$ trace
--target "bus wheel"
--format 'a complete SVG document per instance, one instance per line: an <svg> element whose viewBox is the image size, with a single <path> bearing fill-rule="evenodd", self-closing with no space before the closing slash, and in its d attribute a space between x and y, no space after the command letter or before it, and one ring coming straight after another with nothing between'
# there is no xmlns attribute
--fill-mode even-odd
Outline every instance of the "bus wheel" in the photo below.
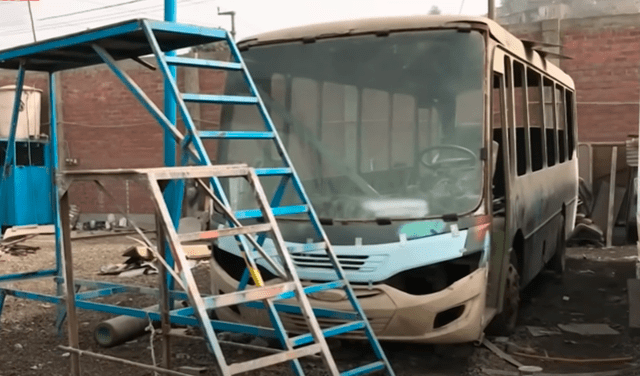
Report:
<svg viewBox="0 0 640 376"><path fill-rule="evenodd" d="M497 315L494 318L487 328L487 333L491 335L507 336L513 333L516 327L517 318L520 304L520 277L516 266L517 262L513 253L512 255L506 276L503 305L503 310Z"/></svg>
<svg viewBox="0 0 640 376"><path fill-rule="evenodd" d="M556 250L552 258L549 260L547 268L552 271L559 275L563 273L565 269L566 265L566 247L564 233L564 226L562 226L558 234L558 239L557 243Z"/></svg>

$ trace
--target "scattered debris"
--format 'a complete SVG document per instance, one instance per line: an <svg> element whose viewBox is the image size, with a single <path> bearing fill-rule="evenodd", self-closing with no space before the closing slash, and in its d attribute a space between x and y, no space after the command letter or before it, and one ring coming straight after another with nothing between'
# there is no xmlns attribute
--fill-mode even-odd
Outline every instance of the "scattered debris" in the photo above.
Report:
<svg viewBox="0 0 640 376"><path fill-rule="evenodd" d="M533 375L540 374L538 373L542 372L542 368L537 366L523 366L518 368L519 373L524 376Z"/></svg>
<svg viewBox="0 0 640 376"><path fill-rule="evenodd" d="M15 226L7 229L4 234L2 240L4 242L15 240L22 237L29 236L33 237L37 235L48 234L54 234L55 229L53 225L38 226L32 225L28 225L26 226Z"/></svg>
<svg viewBox="0 0 640 376"><path fill-rule="evenodd" d="M30 234L17 237L11 237L12 240L3 242L0 242L0 252L1 252L15 256L23 256L34 253L41 248L40 247L25 245L26 244L19 244L36 236L35 234Z"/></svg>
<svg viewBox="0 0 640 376"><path fill-rule="evenodd" d="M604 235L601 229L594 223L577 223L574 228L567 242L567 246L585 246L589 245L597 247L604 247Z"/></svg>
<svg viewBox="0 0 640 376"><path fill-rule="evenodd" d="M621 333L613 329L607 324L594 324L574 323L569 324L558 324L558 327L564 331L578 334L586 336L595 335L617 335Z"/></svg>
<svg viewBox="0 0 640 376"><path fill-rule="evenodd" d="M69 209L70 225L71 229L75 229L76 228L80 213L80 209L77 205L71 204L70 206L69 204Z"/></svg>
<svg viewBox="0 0 640 376"><path fill-rule="evenodd" d="M178 371L191 375L198 375L203 374L207 371L207 367L196 367L186 366L182 366L178 368Z"/></svg>
<svg viewBox="0 0 640 376"><path fill-rule="evenodd" d="M539 376L614 376L631 375L635 373L640 367L640 366L633 366L633 367L624 369L609 371L596 372L578 373L561 374L555 373L539 373L535 375ZM493 376L520 376L521 373L512 371L498 370L491 369L485 368L481 368L482 374Z"/></svg>
<svg viewBox="0 0 640 376"><path fill-rule="evenodd" d="M523 357L527 358L545 360L553 361L558 362L573 363L586 364L594 364L617 363L625 363L633 361L633 357L607 358L600 358L578 359L574 359L558 357L552 357L519 353L514 353L514 355Z"/></svg>
<svg viewBox="0 0 640 376"><path fill-rule="evenodd" d="M103 275L118 275L122 277L132 277L142 275L157 274L158 270L152 261L154 257L153 253L145 246L130 246L122 255L129 258L123 263L119 264L113 264L102 266L98 274Z"/></svg>
<svg viewBox="0 0 640 376"><path fill-rule="evenodd" d="M561 331L556 328L548 328L533 326L526 326L527 329L532 336L537 337L547 336L554 335L560 335Z"/></svg>
<svg viewBox="0 0 640 376"><path fill-rule="evenodd" d="M495 345L488 340L488 339L484 338L481 343L499 357L517 367L518 368L523 366L523 364L518 361L514 358L500 349Z"/></svg>

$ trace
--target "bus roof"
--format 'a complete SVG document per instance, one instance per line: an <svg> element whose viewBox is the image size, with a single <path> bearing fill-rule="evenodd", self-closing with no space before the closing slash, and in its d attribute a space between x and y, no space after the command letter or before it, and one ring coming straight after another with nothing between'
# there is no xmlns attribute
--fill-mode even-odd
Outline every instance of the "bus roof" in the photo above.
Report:
<svg viewBox="0 0 640 376"><path fill-rule="evenodd" d="M492 37L506 50L537 68L547 73L564 84L574 88L573 80L557 66L542 57L540 53L531 54L531 48L496 22L485 17L438 15L415 15L412 16L354 19L289 28L259 34L242 40L237 44L241 49L261 45L283 43L298 41L308 42L320 39L336 38L364 34L380 34L384 35L390 32L408 31L443 28L482 29L488 31Z"/></svg>

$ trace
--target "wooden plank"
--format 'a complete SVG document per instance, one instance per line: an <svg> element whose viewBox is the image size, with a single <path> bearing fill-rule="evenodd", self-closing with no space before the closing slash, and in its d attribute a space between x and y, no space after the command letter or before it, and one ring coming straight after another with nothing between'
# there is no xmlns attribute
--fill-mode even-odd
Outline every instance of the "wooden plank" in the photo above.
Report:
<svg viewBox="0 0 640 376"><path fill-rule="evenodd" d="M185 291L188 295L190 304L194 308L194 313L199 322L205 338L206 338L211 350L216 358L220 369L220 373L224 376L230 375L223 353L206 311L204 301L198 289L197 285L189 267L176 233L171 216L164 200L162 192L157 182L150 179L149 186L158 215L166 236L174 258L176 269L179 273L185 286Z"/></svg>
<svg viewBox="0 0 640 376"><path fill-rule="evenodd" d="M640 328L640 280L636 279L628 279L627 282L628 297L629 307L629 328Z"/></svg>
<svg viewBox="0 0 640 376"><path fill-rule="evenodd" d="M614 207L615 193L616 183L617 161L617 146L612 147L611 163L610 182L609 189L608 212L607 221L606 244L607 249L612 247L613 228L615 219L614 216Z"/></svg>
<svg viewBox="0 0 640 376"><path fill-rule="evenodd" d="M182 243L189 243L207 241L223 237L230 236L251 234L270 231L273 227L269 224L258 224L260 225L255 225L221 229L202 232L197 232L181 234L177 235Z"/></svg>
<svg viewBox="0 0 640 376"><path fill-rule="evenodd" d="M229 369L231 374L235 374L247 372L258 369L307 356L316 354L320 352L321 348L319 344L315 344L294 350L280 353L263 357L253 360L241 363L230 364Z"/></svg>
<svg viewBox="0 0 640 376"><path fill-rule="evenodd" d="M150 174L160 180L173 180L190 178L228 177L245 176L248 172L248 166L245 164L229 164L227 165L203 166L190 166L150 168L130 169L101 169L81 170L65 171L63 176L77 180L93 180L111 176L123 178L132 178L140 174L139 178L146 180L146 175Z"/></svg>
<svg viewBox="0 0 640 376"><path fill-rule="evenodd" d="M168 274L167 269L162 262L158 264L158 269L160 304L162 336L162 368L171 369L171 339L168 333L171 331L170 312L172 304L169 293L168 279L167 281ZM159 216L156 214L157 249L160 256L165 257L167 253L164 230Z"/></svg>
<svg viewBox="0 0 640 376"><path fill-rule="evenodd" d="M79 339L77 314L76 309L75 292L73 272L73 263L71 245L69 210L69 197L68 192L65 192L60 199L60 217L62 229L63 245L63 261L62 265L65 282L67 314L69 344L70 348L79 349ZM70 357L70 374L73 376L80 376L81 373L79 361L79 355L73 352Z"/></svg>

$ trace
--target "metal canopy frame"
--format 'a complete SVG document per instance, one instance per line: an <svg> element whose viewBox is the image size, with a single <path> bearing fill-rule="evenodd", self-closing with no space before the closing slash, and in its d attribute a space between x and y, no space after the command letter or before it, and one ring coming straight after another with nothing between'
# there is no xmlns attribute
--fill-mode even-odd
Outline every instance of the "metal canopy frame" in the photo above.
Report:
<svg viewBox="0 0 640 376"><path fill-rule="evenodd" d="M148 294L161 298L163 294L163 287L171 300L186 300L186 292L172 289L174 280L170 275L166 276L166 284L159 289L95 281L73 280L69 232L62 230L69 227L68 198L67 190L72 181L82 179L71 172L66 174L60 171L58 151L56 100L56 79L55 72L105 63L151 114L171 137L173 142L180 144L185 138L162 111L151 101L134 81L115 63L120 60L129 59L137 60L142 56L153 54L161 65L167 66L163 52L226 40L226 31L195 26L142 19L137 19L79 33L0 51L0 68L17 70L16 85L7 151L0 175L0 183L11 177L15 163L16 133L20 103L26 71L49 72L50 146L46 166L51 174L52 192L57 192L57 197L53 199L55 236L55 267L48 269L0 275L0 316L6 296L45 302L58 305L57 327L60 333L67 313L69 322L77 324L75 309L67 311L63 306L70 303L64 296L75 296L72 304L78 308L158 321L162 321L161 313L146 310L94 302L90 300L120 293L135 293ZM23 281L53 276L57 287L56 295L27 291L17 288L6 287L7 283ZM254 334L269 338L276 338L275 330L271 329L212 320L211 325L217 330ZM169 312L168 319L172 324L198 326L198 321L187 308ZM80 375L78 351L72 352L71 371L73 375ZM70 345L78 350L77 332L70 331ZM171 214L176 224L180 209L173 206ZM63 285L66 279L74 282L63 292ZM129 171L128 178L140 175L140 171ZM203 155L197 155L191 146L192 156L197 160ZM174 263L168 251L165 255L168 262ZM301 312L294 306L287 308L292 312ZM92 290L80 292L81 287Z"/></svg>
<svg viewBox="0 0 640 376"><path fill-rule="evenodd" d="M197 26L145 19L134 19L95 29L70 35L46 40L0 51L0 68L7 69L18 69L22 66L26 70L30 71L53 72L84 67L104 63L100 56L96 54L93 48L94 44L108 50L116 61L154 54L145 30L150 30L154 35L160 48L164 52L225 40L226 30L207 28Z"/></svg>
<svg viewBox="0 0 640 376"><path fill-rule="evenodd" d="M0 68L18 69L9 148L14 148L18 109L26 70L49 72L51 139L49 166L52 176L52 191L57 193L54 205L56 256L55 268L0 276L0 283L54 276L58 287L55 295L31 292L0 286L0 315L5 297L9 296L53 303L59 306L57 325L60 330L66 313L69 324L69 347L64 347L71 352L71 375L80 375L79 356L83 354L109 358L79 349L76 308L162 321L163 347L163 368L119 360L127 364L137 365L166 374L182 374L169 370L171 323L201 327L217 359L223 356L213 331L219 330L251 334L279 340L286 351L249 362L222 367L223 374L229 375L248 371L288 360L297 376L304 373L297 358L320 352L325 364L333 375L340 374L325 342L327 337L363 329L378 361L341 373L352 376L383 370L394 374L351 288L285 151L253 82L248 75L237 48L226 31L172 23L138 19L0 52ZM161 126L168 137L164 141L181 147L181 166L187 166L191 161L207 167L172 167L140 170L105 170L61 172L58 163L55 72L99 64L104 62ZM147 185L156 204L158 243L154 252L161 263L159 289L104 282L74 280L69 223L69 185L78 180L93 181L108 195L101 180L114 177L131 179ZM218 207L227 212L229 203L218 179L222 166L212 166L201 139L213 139L270 139L275 141L285 165L281 168L245 169L261 203L259 208L234 212L232 229L209 231L217 236L235 236L243 251L248 264L237 292L223 298L200 295L190 274L184 270L184 256L175 241L192 241L187 233L185 237L174 234L180 219L182 202L170 198L184 196L184 179L197 178ZM303 287L286 253L280 254L288 266L283 271L272 260L273 269L290 277L292 282L268 287L268 294L261 300L259 291L244 290L251 277L258 287L263 285L251 252L258 252L264 259L271 259L261 247L266 235L262 225L241 226L239 220L254 218L269 218L274 236L284 245L275 222L275 215L293 215L306 212L321 238L338 277L336 281ZM198 132L185 104L186 101L225 104L258 105L268 132ZM181 94L171 73L171 67L176 65L220 69L243 72L252 96ZM174 100L181 115L187 136L178 130L171 116L159 109L116 62L125 59L137 59L148 54L154 54L159 69L167 82L164 93ZM245 303L249 307L266 309L275 329L208 319L203 309L216 307L223 305ZM235 62L212 61L173 56L170 52L176 49L220 41L228 43ZM161 298L160 312L94 302L89 300L127 292L149 294ZM306 298L307 294L337 288L345 290L355 312L339 312L311 307ZM286 312L303 316L312 333L288 337L276 312ZM279 176L282 180L269 204L257 180L257 176ZM303 205L280 206L287 183L292 183ZM320 328L315 316L348 321L348 323L325 329ZM292 298L295 294L301 306L275 303L271 300ZM177 299L190 301L191 307L174 309L172 302ZM5 161L2 179L12 172ZM246 235L248 230L261 234L254 239ZM174 290L173 282L180 283L185 291ZM156 180L168 181L163 192ZM139 234L151 245L140 229L134 225ZM180 277L173 271L176 264ZM158 204L164 194L164 203Z"/></svg>

